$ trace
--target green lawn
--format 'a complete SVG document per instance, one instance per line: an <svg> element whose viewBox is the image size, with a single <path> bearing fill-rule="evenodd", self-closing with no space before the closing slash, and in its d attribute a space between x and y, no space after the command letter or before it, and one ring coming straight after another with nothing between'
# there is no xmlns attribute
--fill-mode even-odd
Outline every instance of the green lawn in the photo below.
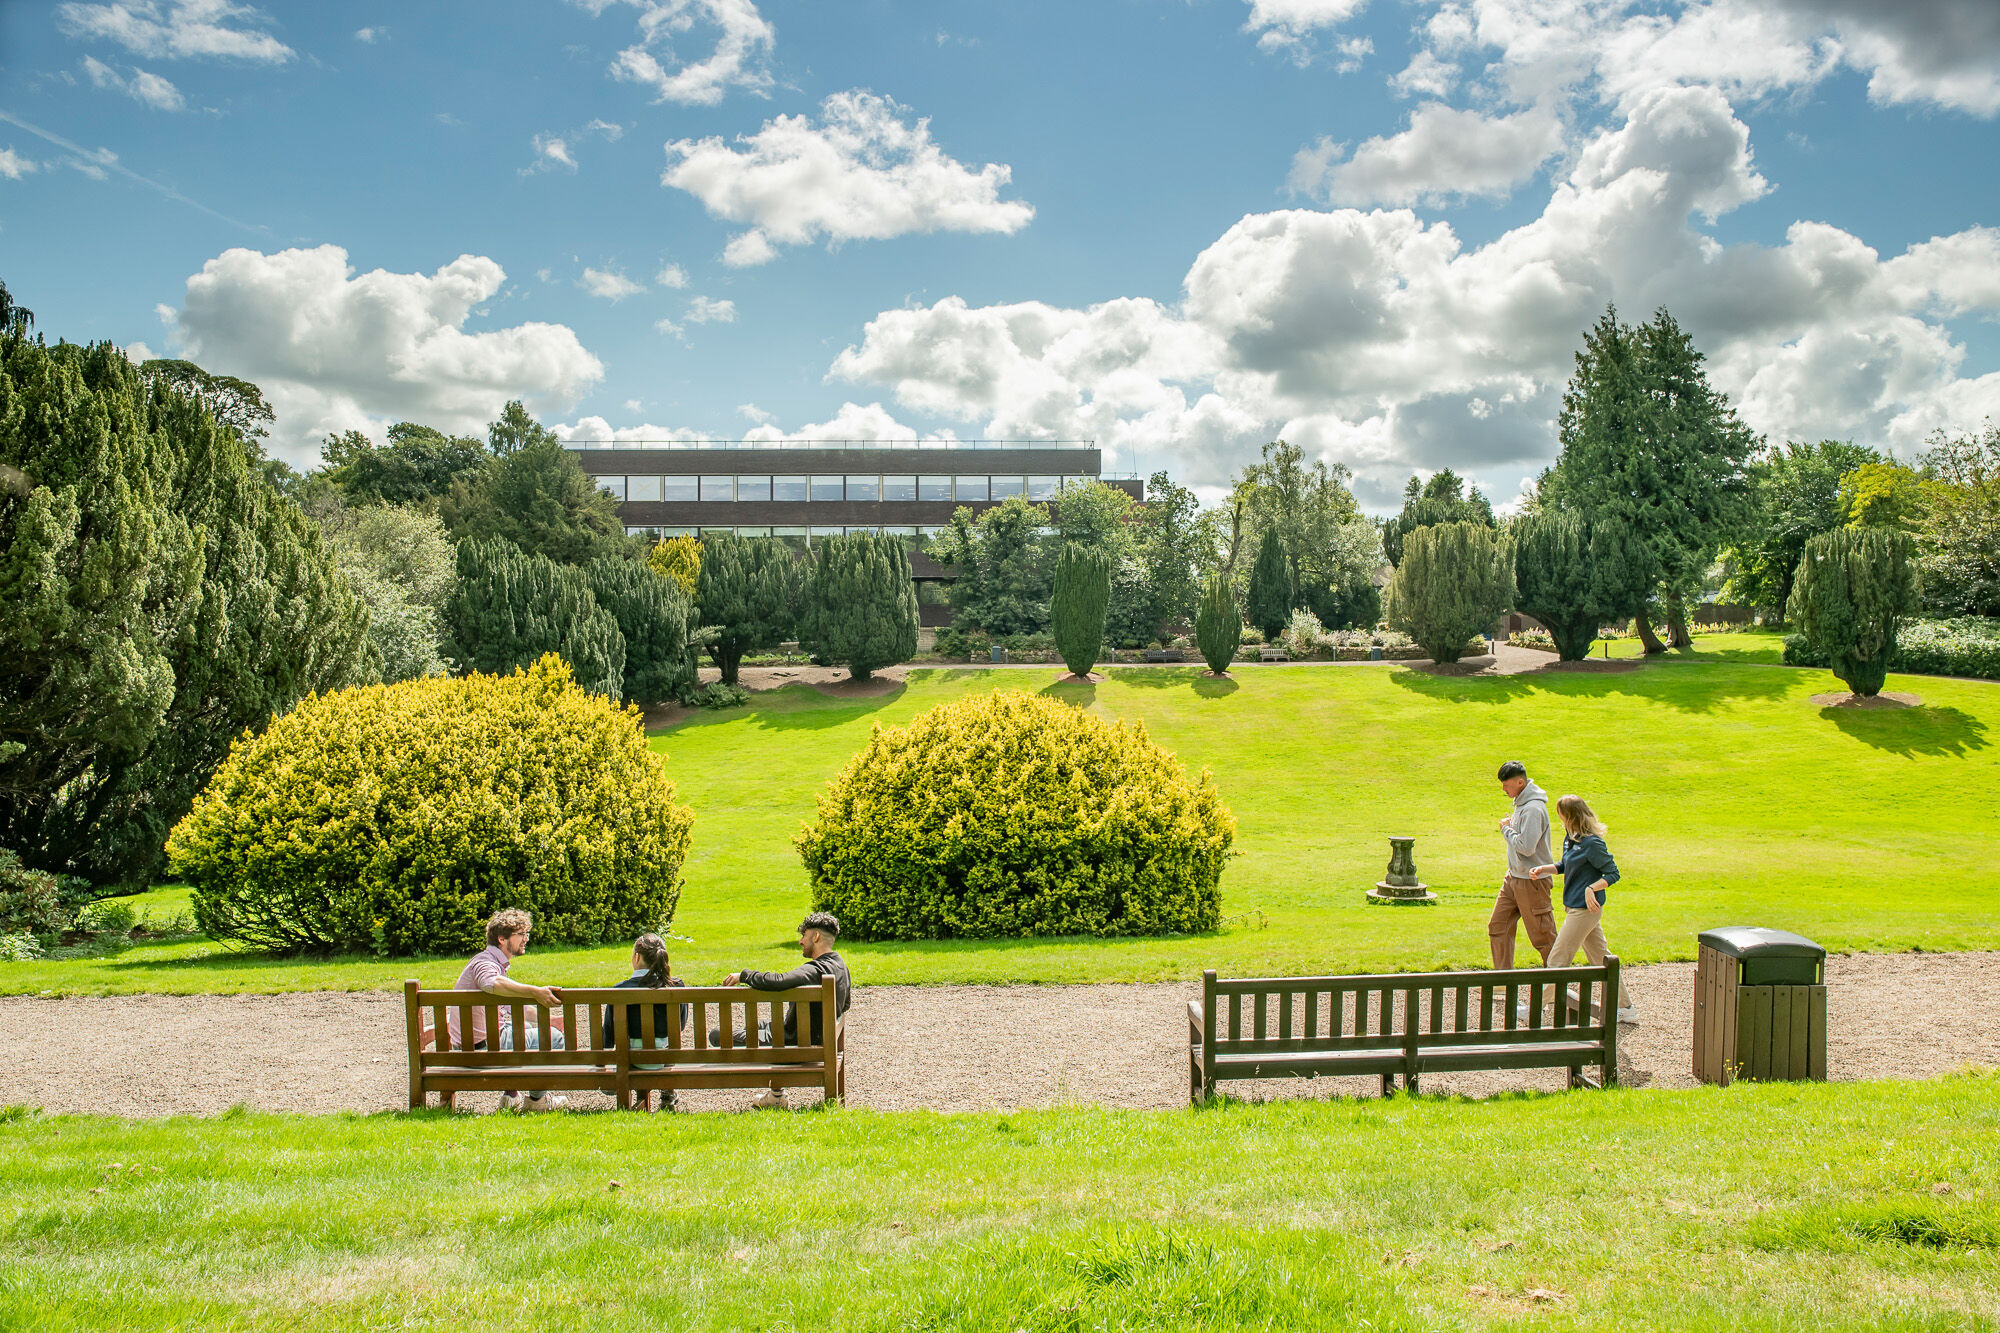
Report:
<svg viewBox="0 0 2000 1333"><path fill-rule="evenodd" d="M1743 1085L1727 1090L1227 1105L1191 1112L1052 1111L952 1116L855 1112L689 1116L240 1116L148 1122L20 1116L0 1126L0 1327L43 1331L143 1327L945 1330L1478 1329L1529 1320L1546 1328L1967 1329L2000 1319L2000 1078L1989 1071L1914 1084Z"/></svg>
<svg viewBox="0 0 2000 1333"><path fill-rule="evenodd" d="M1783 640L1791 630L1745 627L1739 630L1694 635L1691 650L1671 650L1653 660L1662 662L1709 661L1779 664L1783 662ZM1643 645L1637 637L1599 642L1590 655L1615 660L1643 657Z"/></svg>
<svg viewBox="0 0 2000 1333"><path fill-rule="evenodd" d="M699 715L653 738L698 820L677 929L676 969L700 983L741 965L781 965L808 894L789 840L823 786L879 723L897 723L970 690L1042 689L1108 716L1138 720L1193 767L1210 767L1239 822L1238 855L1224 876L1224 929L1202 938L851 945L844 950L861 982L1083 981L1196 977L1204 966L1243 975L1485 964L1485 919L1503 857L1494 824L1508 807L1492 776L1500 760L1519 756L1552 794L1585 793L1606 820L1626 879L1613 893L1606 933L1627 961L1691 958L1699 929L1757 923L1797 930L1838 951L2000 948L2000 684L1892 675L1889 687L1921 694L1924 707L1902 711L1820 710L1808 696L1837 688L1828 672L1718 661L1720 651L1764 652L1768 634L1701 640L1702 654L1626 672L1444 680L1396 665L1242 667L1230 681L1203 680L1196 669L1116 668L1103 685L1055 687L1049 670L927 669L884 698L837 701L801 685L757 696L747 708ZM387 987L410 975L447 985L461 961L281 960L194 942L140 948L104 959L0 964L0 993L218 992ZM1371 908L1361 895L1385 870L1388 834L1417 834L1417 868L1444 900L1437 908ZM562 950L539 947L515 968L527 980L604 983L623 974L625 947Z"/></svg>

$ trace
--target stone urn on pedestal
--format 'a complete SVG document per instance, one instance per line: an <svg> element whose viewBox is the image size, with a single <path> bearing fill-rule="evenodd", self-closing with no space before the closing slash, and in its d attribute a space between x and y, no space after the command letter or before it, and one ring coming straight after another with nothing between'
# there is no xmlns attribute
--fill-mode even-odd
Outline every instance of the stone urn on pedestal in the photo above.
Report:
<svg viewBox="0 0 2000 1333"><path fill-rule="evenodd" d="M1414 863L1413 849L1415 840L1413 836L1390 836L1391 854L1385 878L1365 894L1369 903L1399 905L1423 905L1438 903L1438 898L1418 878Z"/></svg>

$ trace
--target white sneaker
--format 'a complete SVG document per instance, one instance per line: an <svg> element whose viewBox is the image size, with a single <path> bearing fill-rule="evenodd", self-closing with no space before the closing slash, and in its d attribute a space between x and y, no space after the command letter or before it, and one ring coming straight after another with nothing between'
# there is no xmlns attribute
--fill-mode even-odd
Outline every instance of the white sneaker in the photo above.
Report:
<svg viewBox="0 0 2000 1333"><path fill-rule="evenodd" d="M1616 1015L1617 1021L1622 1024L1638 1024L1639 1020L1637 1006L1626 1006L1618 1009Z"/></svg>
<svg viewBox="0 0 2000 1333"><path fill-rule="evenodd" d="M528 1112L539 1112L559 1110L567 1105L568 1100L565 1096L545 1094L541 1095L531 1095L521 1104L521 1109Z"/></svg>
<svg viewBox="0 0 2000 1333"><path fill-rule="evenodd" d="M499 1111L518 1111L522 1103L521 1093L516 1092L502 1093L497 1109Z"/></svg>
<svg viewBox="0 0 2000 1333"><path fill-rule="evenodd" d="M753 1099L752 1106L756 1109L786 1109L787 1104L783 1088L771 1088L761 1092Z"/></svg>

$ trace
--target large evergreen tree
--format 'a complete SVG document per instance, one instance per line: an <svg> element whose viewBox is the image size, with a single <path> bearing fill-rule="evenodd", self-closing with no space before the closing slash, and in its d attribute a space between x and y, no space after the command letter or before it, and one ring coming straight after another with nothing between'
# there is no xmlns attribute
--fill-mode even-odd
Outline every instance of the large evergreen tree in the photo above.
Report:
<svg viewBox="0 0 2000 1333"><path fill-rule="evenodd" d="M1450 468L1444 468L1422 482L1414 474L1406 482L1402 511L1382 524L1382 544L1387 561L1392 565L1400 564L1405 536L1416 528L1448 522L1475 522L1494 528L1496 521L1490 503L1475 485L1468 488L1462 477Z"/></svg>
<svg viewBox="0 0 2000 1333"><path fill-rule="evenodd" d="M0 330L0 662L0 830L0 843L19 849L29 865L106 882L144 884L161 866L165 837L243 730L260 728L307 693L376 678L366 612L337 570L316 525L253 468L238 435L166 377L145 378L115 346L43 346L18 322Z"/></svg>
<svg viewBox="0 0 2000 1333"><path fill-rule="evenodd" d="M440 504L440 515L456 539L506 539L528 554L540 554L562 564L579 565L603 556L636 556L638 548L624 535L615 500L585 473L577 459L552 439L522 446L469 479L459 478Z"/></svg>
<svg viewBox="0 0 2000 1333"><path fill-rule="evenodd" d="M975 516L969 508L956 510L948 530L934 539L928 549L935 560L955 570L950 600L959 626L997 636L1043 633L1049 628L1050 563L1039 533L1050 521L1047 509L1016 495Z"/></svg>
<svg viewBox="0 0 2000 1333"><path fill-rule="evenodd" d="M715 633L707 648L725 684L737 684L742 657L748 653L783 641L792 629L802 572L790 551L774 539L718 534L703 538L697 580L700 623Z"/></svg>
<svg viewBox="0 0 2000 1333"><path fill-rule="evenodd" d="M1393 626L1407 633L1438 663L1457 662L1472 637L1487 632L1513 598L1512 564L1495 530L1475 522L1458 522L1417 529L1406 535L1402 561L1389 588L1388 619Z"/></svg>
<svg viewBox="0 0 2000 1333"><path fill-rule="evenodd" d="M325 474L349 504L421 504L435 501L446 495L455 483L477 476L492 460L477 438L448 435L418 423L400 422L388 428L388 444L379 447L357 430L328 437L321 448Z"/></svg>
<svg viewBox="0 0 2000 1333"><path fill-rule="evenodd" d="M1521 515L1511 523L1506 535L1515 578L1514 608L1535 618L1549 630L1562 661L1578 660L1586 656L1600 628L1644 592L1650 569L1646 553L1620 521L1609 518L1591 526L1576 512L1544 511Z"/></svg>
<svg viewBox="0 0 2000 1333"><path fill-rule="evenodd" d="M1856 694L1864 697L1878 695L1893 655L1900 623L1917 609L1917 584L1910 537L1894 530L1846 528L1823 534L1808 540L1797 572L1787 614L1813 647L1825 656L1834 674Z"/></svg>
<svg viewBox="0 0 2000 1333"><path fill-rule="evenodd" d="M1866 465L1882 462L1881 454L1865 446L1829 440L1811 444L1792 442L1763 454L1749 466L1749 506L1743 530L1723 553L1729 574L1723 597L1734 604L1765 608L1782 616L1790 597L1792 580L1808 539L1846 524L1849 519L1841 488L1842 478Z"/></svg>
<svg viewBox="0 0 2000 1333"><path fill-rule="evenodd" d="M504 675L553 651L569 663L579 686L616 699L622 698L626 646L616 618L598 603L584 571L537 555L527 555L503 539L462 540L458 552L458 582L444 607L448 652L462 670Z"/></svg>
<svg viewBox="0 0 2000 1333"><path fill-rule="evenodd" d="M1231 582L1225 573L1218 570L1206 581L1197 612L1195 627L1197 646L1210 671L1217 675L1226 675L1242 638L1243 623Z"/></svg>
<svg viewBox="0 0 2000 1333"><path fill-rule="evenodd" d="M1653 570L1649 586L1664 607L1674 646L1688 646L1685 598L1696 591L1722 544L1735 535L1747 511L1748 463L1759 442L1706 379L1702 354L1664 308L1648 324L1635 328L1619 324L1615 309L1608 309L1586 338L1559 414L1561 454L1539 488L1542 507L1576 510L1590 522L1618 519L1642 541ZM1635 617L1648 654L1665 649L1651 629L1647 604L1620 609Z"/></svg>
<svg viewBox="0 0 2000 1333"><path fill-rule="evenodd" d="M916 652L918 624L917 602L907 554L900 537L861 533L816 540L813 563L806 582L799 635L820 658L847 665L854 680L866 680L875 669L905 661Z"/></svg>
<svg viewBox="0 0 2000 1333"><path fill-rule="evenodd" d="M694 617L692 603L674 582L660 577L640 562L601 557L583 568L597 603L616 621L625 649L622 687L624 700L647 708L680 696L694 683L696 673L689 646Z"/></svg>
<svg viewBox="0 0 2000 1333"><path fill-rule="evenodd" d="M1292 566L1277 530L1267 527L1264 531L1250 578L1244 611L1249 620L1261 630L1267 641L1275 639L1288 623L1293 605L1294 582Z"/></svg>
<svg viewBox="0 0 2000 1333"><path fill-rule="evenodd" d="M1087 677L1101 652L1112 581L1111 556L1104 548L1066 542L1057 561L1051 605L1052 628L1057 650L1073 675Z"/></svg>

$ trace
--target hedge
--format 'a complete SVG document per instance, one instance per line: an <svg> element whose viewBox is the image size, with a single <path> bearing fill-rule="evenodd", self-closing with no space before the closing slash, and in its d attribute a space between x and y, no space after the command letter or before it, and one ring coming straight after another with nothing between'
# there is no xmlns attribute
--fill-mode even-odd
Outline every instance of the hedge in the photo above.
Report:
<svg viewBox="0 0 2000 1333"><path fill-rule="evenodd" d="M1944 620L1912 620L1901 627L1889 670L1905 673L2000 679L2000 618L1964 617ZM1800 633L1785 638L1783 659L1786 665L1826 668L1827 660L1816 652Z"/></svg>
<svg viewBox="0 0 2000 1333"><path fill-rule="evenodd" d="M637 712L580 688L562 659L549 655L511 675L434 678L313 695L258 736L246 733L167 843L174 870L192 884L195 921L211 936L287 951L365 951L391 955L469 951L481 944L483 919L502 906L527 908L542 942L594 943L667 927L677 906L692 820L641 731Z"/></svg>
<svg viewBox="0 0 2000 1333"><path fill-rule="evenodd" d="M1137 724L1113 723L1064 704L1020 693L994 693L940 706L903 727L880 727L818 800L818 816L794 840L814 883L814 906L840 916L844 936L864 940L1156 934L1213 930L1220 917L1219 879L1234 835L1234 822L1205 771L1197 780Z"/></svg>

